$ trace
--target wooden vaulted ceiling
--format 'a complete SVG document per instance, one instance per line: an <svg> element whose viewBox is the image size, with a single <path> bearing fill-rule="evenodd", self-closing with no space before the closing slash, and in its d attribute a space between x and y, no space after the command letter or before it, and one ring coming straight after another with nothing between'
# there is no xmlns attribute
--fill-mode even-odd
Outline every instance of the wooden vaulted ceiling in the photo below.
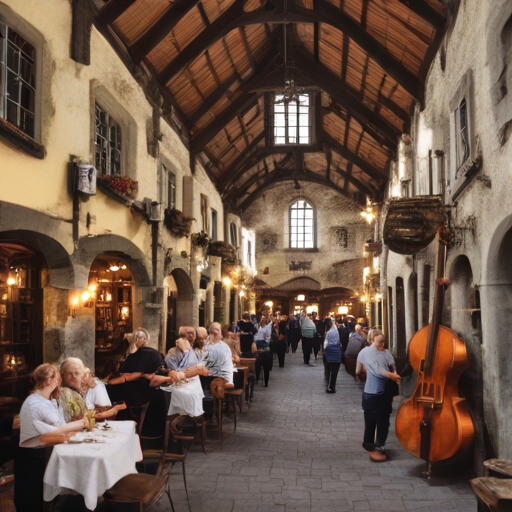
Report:
<svg viewBox="0 0 512 512"><path fill-rule="evenodd" d="M148 69L166 95L172 98L177 116L184 127L192 156L207 156L207 170L226 202L235 210L244 209L269 185L286 180L300 180L324 184L357 201L367 195L376 199L382 192L400 135L408 131L410 115L416 102L423 103L423 84L431 62L447 26L449 13L442 0L108 0L97 13L96 22L110 31L135 66L142 65ZM316 144L309 148L271 146L265 106L272 91L283 90L285 75L299 86L316 92ZM285 32L288 59L293 68L286 73L284 67Z"/></svg>

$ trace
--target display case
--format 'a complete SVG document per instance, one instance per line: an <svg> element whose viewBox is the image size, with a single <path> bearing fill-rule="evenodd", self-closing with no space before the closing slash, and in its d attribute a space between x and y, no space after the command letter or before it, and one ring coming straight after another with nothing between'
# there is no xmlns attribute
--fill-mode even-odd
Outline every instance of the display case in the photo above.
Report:
<svg viewBox="0 0 512 512"><path fill-rule="evenodd" d="M133 332L132 289L132 285L124 282L116 282L112 283L99 283L96 293L96 351L107 352L113 350L123 339L125 334Z"/></svg>

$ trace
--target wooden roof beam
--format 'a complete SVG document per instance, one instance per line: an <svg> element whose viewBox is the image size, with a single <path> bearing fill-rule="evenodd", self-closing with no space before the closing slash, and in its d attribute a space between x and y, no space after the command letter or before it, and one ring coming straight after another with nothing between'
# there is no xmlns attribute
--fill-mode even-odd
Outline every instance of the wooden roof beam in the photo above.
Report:
<svg viewBox="0 0 512 512"><path fill-rule="evenodd" d="M391 55L384 46L362 28L355 20L326 0L317 0L318 10L313 10L290 5L287 13L269 9L270 4L250 13L244 13L242 3L236 2L209 26L204 30L172 61L161 72L158 77L161 82L166 84L181 70L233 29L246 25L264 23L325 23L345 33L365 51L379 66L395 80L411 95L423 104L423 86L418 77L405 66Z"/></svg>
<svg viewBox="0 0 512 512"><path fill-rule="evenodd" d="M319 142L320 142L333 150L341 156L356 165L369 176L377 180L387 180L388 176L382 170L378 169L354 153L335 139L322 129L319 135Z"/></svg>
<svg viewBox="0 0 512 512"><path fill-rule="evenodd" d="M292 181L296 180L320 184L328 187L334 190L340 194L354 201L354 199L348 192L334 184L333 182L311 171L307 170L304 174L298 175L286 169L280 172L277 169L274 176L272 176L268 179L248 196L239 206L238 208L243 211L246 209L258 198L262 191L274 184L284 181ZM358 183L357 188L370 197L374 197L377 195L369 189L363 184L354 178L353 180Z"/></svg>
<svg viewBox="0 0 512 512"><path fill-rule="evenodd" d="M443 15L439 13L434 9L424 0L400 0L398 1L415 13L430 24L437 28L442 28L446 25L447 19Z"/></svg>
<svg viewBox="0 0 512 512"><path fill-rule="evenodd" d="M220 131L237 116L247 111L257 103L262 93L243 93L225 109L220 113L218 117L192 138L190 146L191 150L196 153L200 152L217 134Z"/></svg>
<svg viewBox="0 0 512 512"><path fill-rule="evenodd" d="M265 133L263 130L258 136L254 138L250 145L243 151L238 155L229 167L223 174L223 178L229 178L244 162L253 152L261 141L263 141L265 137Z"/></svg>
<svg viewBox="0 0 512 512"><path fill-rule="evenodd" d="M353 94L349 87L345 84L328 68L324 64L315 63L313 59L304 52L300 52L296 57L296 67L295 72L300 78L300 86L315 85L319 87L334 99L348 111L376 130L386 139L395 145L401 134L401 130L391 124L381 116L370 108L357 98L357 91Z"/></svg>
<svg viewBox="0 0 512 512"><path fill-rule="evenodd" d="M102 6L99 10L96 16L96 22L105 25L111 24L127 10L136 0L110 0Z"/></svg>
<svg viewBox="0 0 512 512"><path fill-rule="evenodd" d="M139 62L155 48L166 37L191 9L195 7L199 2L199 0L176 0L160 17L157 21L136 40L129 48L130 54L135 63Z"/></svg>

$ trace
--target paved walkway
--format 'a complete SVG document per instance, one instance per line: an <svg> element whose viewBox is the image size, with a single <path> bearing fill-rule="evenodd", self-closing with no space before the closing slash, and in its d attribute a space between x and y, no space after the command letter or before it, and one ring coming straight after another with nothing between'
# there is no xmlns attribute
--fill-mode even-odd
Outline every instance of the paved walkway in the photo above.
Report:
<svg viewBox="0 0 512 512"><path fill-rule="evenodd" d="M351 378L341 366L336 395L325 394L322 363L312 367L303 365L298 351L295 355L287 354L285 369L274 366L268 388L257 386L251 410L243 415L234 434L229 419L224 424L225 438L221 452L218 443L207 443L208 455L203 454L199 446L189 453L187 461L187 475L192 512L277 512L300 511L409 511L422 512L467 511L476 512L478 506L468 483L469 476L447 479L434 478L426 483L420 476L425 464L404 451L392 430L386 447L391 450L391 461L378 464L372 463L362 447L363 417L361 402L362 385ZM180 464L173 469L171 488L176 512L187 512ZM158 512L171 509L165 495L153 509ZM393 430L394 415L391 421Z"/></svg>

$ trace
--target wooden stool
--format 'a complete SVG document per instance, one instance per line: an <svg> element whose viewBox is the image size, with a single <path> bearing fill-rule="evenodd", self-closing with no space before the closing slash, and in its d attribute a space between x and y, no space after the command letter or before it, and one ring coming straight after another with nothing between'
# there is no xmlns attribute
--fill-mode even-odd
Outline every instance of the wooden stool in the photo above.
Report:
<svg viewBox="0 0 512 512"><path fill-rule="evenodd" d="M487 506L491 512L509 512L512 508L512 479L503 479L491 477L482 477L471 480L470 482L474 492L479 500Z"/></svg>

